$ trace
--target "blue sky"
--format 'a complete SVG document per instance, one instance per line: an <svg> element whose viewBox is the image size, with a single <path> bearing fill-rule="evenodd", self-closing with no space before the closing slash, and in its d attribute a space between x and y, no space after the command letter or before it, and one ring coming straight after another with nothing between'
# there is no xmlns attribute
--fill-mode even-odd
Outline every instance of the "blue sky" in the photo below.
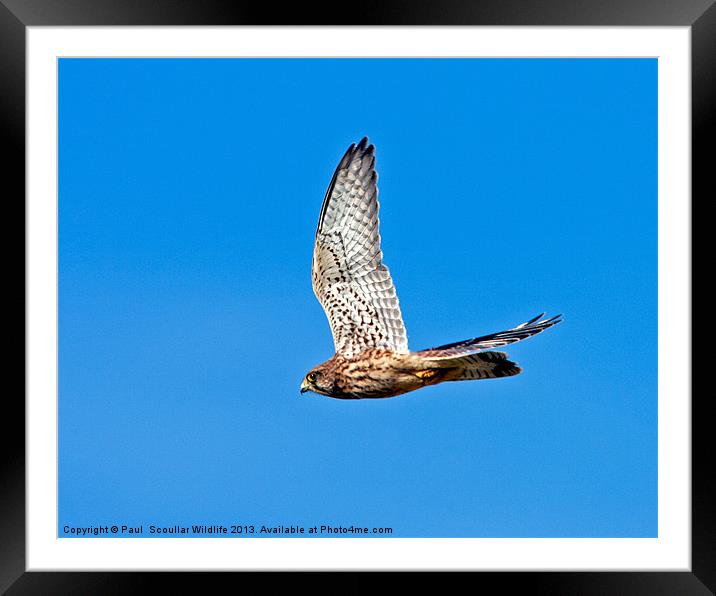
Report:
<svg viewBox="0 0 716 596"><path fill-rule="evenodd" d="M657 535L657 63L654 59L60 59L59 74L59 536L64 525L120 524L169 526L198 524L387 526L399 537L644 537ZM506 350L525 372L511 379L443 384L391 399L347 401L298 394L303 375L334 352L329 327L311 289L310 267L315 227L326 186L345 148L367 134L376 146L384 256L398 290L411 348L420 349L506 329L541 312L564 313L565 323Z"/></svg>

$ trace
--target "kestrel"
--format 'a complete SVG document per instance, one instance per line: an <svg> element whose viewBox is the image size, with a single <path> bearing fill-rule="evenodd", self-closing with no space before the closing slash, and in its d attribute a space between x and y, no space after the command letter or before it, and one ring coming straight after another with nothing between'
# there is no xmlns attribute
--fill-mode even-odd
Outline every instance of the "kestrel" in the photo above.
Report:
<svg viewBox="0 0 716 596"><path fill-rule="evenodd" d="M561 315L545 319L541 315L511 329L416 352L409 351L406 333L395 288L389 271L383 263L379 232L377 174L375 168L375 148L364 138L356 145L352 144L338 164L324 198L317 227L312 265L313 289L328 318L335 346L335 356L311 370L302 381L301 394L308 391L339 399L384 398L396 396L424 387L447 381L477 380L513 376L522 370L502 352L486 351L525 339L559 323Z"/></svg>

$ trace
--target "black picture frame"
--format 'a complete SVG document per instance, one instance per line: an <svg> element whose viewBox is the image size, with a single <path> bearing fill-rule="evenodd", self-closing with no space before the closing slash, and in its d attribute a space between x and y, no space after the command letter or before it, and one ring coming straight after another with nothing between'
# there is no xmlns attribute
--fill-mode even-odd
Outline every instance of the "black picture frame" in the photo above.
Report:
<svg viewBox="0 0 716 596"><path fill-rule="evenodd" d="M3 160L4 206L13 210L5 220L6 230L24 229L25 164L25 39L27 26L112 25L529 25L571 26L691 26L692 41L692 205L713 197L713 183L709 181L713 164L709 149L716 135L716 7L713 0L611 0L593 3L586 0L493 0L487 1L367 0L328 9L326 4L277 6L271 3L230 2L219 0L155 0L149 3L137 0L0 0L0 114L5 156ZM716 591L715 496L712 466L708 392L692 392L692 572L563 572L479 573L460 578L480 590L487 582L499 584L500 590L518 589L551 594L624 594L673 595L708 594ZM3 404L3 441L0 494L0 590L9 594L122 594L142 589L166 592L176 586L208 592L215 583L226 579L223 573L25 572L25 412L22 391L6 389ZM440 588L457 574L401 575L389 578L386 574L352 572L339 574L283 573L270 580L270 590L295 589L298 583L315 591L374 592L396 580L404 584L417 577L422 589ZM6 255L14 255L18 245L7 233ZM230 584L237 590L244 586L234 581ZM14 312L5 320L20 319ZM23 312L26 297L23 284Z"/></svg>

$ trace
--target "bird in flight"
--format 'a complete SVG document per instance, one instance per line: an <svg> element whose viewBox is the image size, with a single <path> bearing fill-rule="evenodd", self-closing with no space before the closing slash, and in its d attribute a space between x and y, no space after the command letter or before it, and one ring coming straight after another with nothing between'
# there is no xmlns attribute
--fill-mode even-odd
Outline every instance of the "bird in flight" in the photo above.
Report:
<svg viewBox="0 0 716 596"><path fill-rule="evenodd" d="M375 149L366 138L350 146L336 168L322 204L316 233L312 266L313 289L328 318L335 346L334 356L311 370L302 381L301 393L312 392L339 399L384 398L396 396L427 386L449 381L476 380L514 376L522 370L502 352L491 350L535 335L561 322L561 314L547 319L540 315L511 329L415 352L409 351L406 332L392 278L383 261L379 234L377 174L375 168Z"/></svg>

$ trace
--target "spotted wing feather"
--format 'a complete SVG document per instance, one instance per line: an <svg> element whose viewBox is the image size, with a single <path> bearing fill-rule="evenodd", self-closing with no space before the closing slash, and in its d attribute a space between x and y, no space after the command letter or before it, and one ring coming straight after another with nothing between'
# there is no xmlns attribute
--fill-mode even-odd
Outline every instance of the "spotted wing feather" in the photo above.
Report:
<svg viewBox="0 0 716 596"><path fill-rule="evenodd" d="M358 145L351 145L337 167L324 199L316 234L312 268L313 289L327 316L333 336L336 352L349 357L371 348L379 348L407 353L407 337L394 285L387 267L383 264L379 232L377 174L375 170L374 148L364 137Z"/></svg>

